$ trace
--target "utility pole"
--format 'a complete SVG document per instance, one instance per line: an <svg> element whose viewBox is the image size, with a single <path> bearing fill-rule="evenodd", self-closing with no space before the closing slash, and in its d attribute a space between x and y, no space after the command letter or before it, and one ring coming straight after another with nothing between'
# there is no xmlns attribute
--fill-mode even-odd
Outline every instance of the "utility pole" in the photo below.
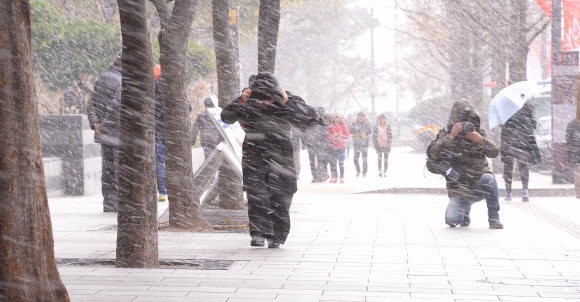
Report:
<svg viewBox="0 0 580 302"><path fill-rule="evenodd" d="M373 22L374 16L374 10L372 6L371 8L371 18L370 22L371 28L371 109L373 114L375 114L375 69L374 64L375 66L374 51L374 26Z"/></svg>
<svg viewBox="0 0 580 302"><path fill-rule="evenodd" d="M558 59L558 55L561 50L561 40L562 30L561 26L562 16L562 0L552 0L552 46L551 44L552 50L551 54L552 56L552 69Z"/></svg>
<svg viewBox="0 0 580 302"><path fill-rule="evenodd" d="M542 76L542 80L548 79L547 78L547 68L548 52L547 54L548 46L548 33L546 28L542 33L541 36L541 62Z"/></svg>

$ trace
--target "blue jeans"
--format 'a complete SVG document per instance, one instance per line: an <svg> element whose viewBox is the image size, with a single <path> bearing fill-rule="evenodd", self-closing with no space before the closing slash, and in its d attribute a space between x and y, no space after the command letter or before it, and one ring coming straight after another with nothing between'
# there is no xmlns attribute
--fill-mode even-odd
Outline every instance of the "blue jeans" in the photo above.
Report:
<svg viewBox="0 0 580 302"><path fill-rule="evenodd" d="M341 148L343 149L331 149L331 168L332 178L344 178L344 168L345 154L346 148ZM338 176L337 171L337 163L338 163L340 169L340 173Z"/></svg>
<svg viewBox="0 0 580 302"><path fill-rule="evenodd" d="M466 214L473 203L486 199L488 210L488 220L490 224L498 223L500 222L499 215L500 206L499 205L499 193L496 180L493 174L485 173L479 180L474 188L474 197L469 200L464 200L458 197L451 197L445 215L445 223L449 225L457 225L463 222L465 214Z"/></svg>
<svg viewBox="0 0 580 302"><path fill-rule="evenodd" d="M160 195L167 195L164 177L165 172L166 152L166 148L164 142L155 142L156 160L156 165L157 185L157 189Z"/></svg>

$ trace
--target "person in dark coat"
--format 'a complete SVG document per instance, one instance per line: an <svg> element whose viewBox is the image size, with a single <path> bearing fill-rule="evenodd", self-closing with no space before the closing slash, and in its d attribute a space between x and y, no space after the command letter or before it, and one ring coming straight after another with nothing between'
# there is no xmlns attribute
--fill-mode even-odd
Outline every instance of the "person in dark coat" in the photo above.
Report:
<svg viewBox="0 0 580 302"><path fill-rule="evenodd" d="M221 113L222 121L228 124L239 122L243 126L246 133L242 148L243 188L247 193L249 222L252 246L264 246L267 238L269 248L279 248L280 244L284 244L290 231L290 218L289 211L294 193L297 191L297 179L293 156L293 149L290 135L292 127L301 127L304 121L297 116L298 102L303 102L301 98L288 93L282 90L273 74L266 71L258 74L249 89L245 90L243 94L223 109Z"/></svg>
<svg viewBox="0 0 580 302"><path fill-rule="evenodd" d="M565 137L567 145L568 162L574 166L574 172L575 194L577 199L580 199L580 127L577 120L573 119L568 125L566 131Z"/></svg>
<svg viewBox="0 0 580 302"><path fill-rule="evenodd" d="M155 85L155 110L154 114L155 118L155 140L156 162L156 168L157 188L159 196L157 201L162 202L167 201L167 193L164 176L165 172L166 153L165 134L165 119L162 95L162 89L159 77L161 73L160 65L155 65L154 69Z"/></svg>
<svg viewBox="0 0 580 302"><path fill-rule="evenodd" d="M217 128L210 113L206 110L205 110L198 114L192 130L193 144L196 144L198 133L200 137L200 143L204 151L205 158L207 158L216 147L218 145L220 136L219 130ZM206 98L204 101L204 105L206 109L215 108L215 106L211 98Z"/></svg>
<svg viewBox="0 0 580 302"><path fill-rule="evenodd" d="M514 168L514 161L517 161L518 167L521 175L523 189L522 202L529 202L528 186L529 180L529 171L528 164L537 164L540 160L540 156L539 149L536 142L534 131L538 122L534 118L533 107L525 103L524 106L509 119L502 127L500 150L501 150L501 160L504 164L504 177L506 189L506 193L505 200L509 201L512 200L512 184Z"/></svg>
<svg viewBox="0 0 580 302"><path fill-rule="evenodd" d="M313 178L312 183L324 182L330 178L328 174L328 156L326 155L328 147L328 143L326 139L327 131L327 126L321 125L317 125L306 135L304 137L303 141L305 144L308 152L311 170ZM325 111L323 107L314 109L323 117Z"/></svg>
<svg viewBox="0 0 580 302"><path fill-rule="evenodd" d="M448 193L450 200L445 215L445 223L452 227L459 225L468 226L470 222L469 212L472 204L485 199L487 203L489 228L494 229L503 229L499 216L499 193L497 183L488 163L488 158L496 158L499 153L499 148L489 137L484 129L480 127L480 118L470 102L466 100L461 100L454 103L449 117L447 134L436 141L431 148L431 154L436 160L451 159L451 168L447 171L446 182ZM464 131L462 123L469 122L475 127L471 132Z"/></svg>
<svg viewBox="0 0 580 302"><path fill-rule="evenodd" d="M361 112L357 115L357 120L353 123L349 133L353 136L354 156L354 161L356 172L357 178L361 172L359 160L362 154L362 160L363 170L362 168L363 177L365 177L368 169L368 148L371 135L372 131L370 124L366 119L365 113Z"/></svg>
<svg viewBox="0 0 580 302"><path fill-rule="evenodd" d="M380 177L386 177L387 173L388 165L388 158L391 151L392 139L392 131L390 126L387 122L387 116L384 114L382 114L377 117L377 123L374 129L373 134L373 145L378 156L378 169Z"/></svg>
<svg viewBox="0 0 580 302"><path fill-rule="evenodd" d="M103 203L105 212L117 212L118 208L118 172L119 158L120 110L122 83L121 63L121 53L119 53L112 64L107 71L102 74L96 82L87 107L88 117L91 129L95 131L94 141L101 144L102 160L102 192L104 200Z"/></svg>

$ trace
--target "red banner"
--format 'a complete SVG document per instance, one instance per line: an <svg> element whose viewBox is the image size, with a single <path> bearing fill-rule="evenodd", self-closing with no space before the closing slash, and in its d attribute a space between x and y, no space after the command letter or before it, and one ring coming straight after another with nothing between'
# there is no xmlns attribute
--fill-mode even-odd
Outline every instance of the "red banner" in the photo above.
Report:
<svg viewBox="0 0 580 302"><path fill-rule="evenodd" d="M549 18L551 21L552 7L552 0L536 0L536 1Z"/></svg>
<svg viewBox="0 0 580 302"><path fill-rule="evenodd" d="M576 49L580 48L580 0L563 0L563 15L564 23L562 39L562 51L567 51Z"/></svg>

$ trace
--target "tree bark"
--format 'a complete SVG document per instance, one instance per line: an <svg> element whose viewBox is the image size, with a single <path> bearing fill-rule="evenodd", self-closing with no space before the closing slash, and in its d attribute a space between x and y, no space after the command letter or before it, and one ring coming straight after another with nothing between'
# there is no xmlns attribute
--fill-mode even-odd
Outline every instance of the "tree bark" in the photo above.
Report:
<svg viewBox="0 0 580 302"><path fill-rule="evenodd" d="M31 30L30 5L28 0L4 1L0 4L0 19L2 23L0 27L0 257L0 301L70 301L67 291L60 278L55 261L54 245L42 158L37 101L35 91L31 53Z"/></svg>
<svg viewBox="0 0 580 302"><path fill-rule="evenodd" d="M275 73L276 50L280 18L280 0L260 0L258 31L258 72L268 72Z"/></svg>
<svg viewBox="0 0 580 302"><path fill-rule="evenodd" d="M214 39L216 58L216 66L218 82L218 103L219 107L224 108L239 94L236 85L235 58L234 53L234 45L231 38L229 22L229 7L228 0L212 0L213 33ZM241 209L244 207L243 202L243 197L242 182L233 169L224 164L219 170L219 204L221 208L228 209Z"/></svg>
<svg viewBox="0 0 580 302"><path fill-rule="evenodd" d="M152 55L147 26L146 0L118 0L122 33L123 54L122 59L123 77L121 106L119 159L119 202L117 244L116 256L118 267L158 267L158 238L156 188L155 184L156 170L154 135L154 84Z"/></svg>
<svg viewBox="0 0 580 302"><path fill-rule="evenodd" d="M529 49L529 45L527 41L527 35L528 31L527 26L527 4L526 0L511 0L511 8L512 12L511 21L511 31L512 35L511 40L513 44L510 50L510 55L508 56L509 64L509 79L510 83L514 83L522 81L526 81L527 77L526 72L527 66L527 56Z"/></svg>
<svg viewBox="0 0 580 302"><path fill-rule="evenodd" d="M185 92L185 60L190 31L198 1L194 0L176 0L173 11L170 18L167 22L167 28L163 33L160 62L162 73L161 78L166 127L166 169L165 177L169 201L169 224L172 229L199 231L212 231L211 225L202 216L199 200L200 194L193 184L193 176L191 143L191 122L189 118L188 102Z"/></svg>

